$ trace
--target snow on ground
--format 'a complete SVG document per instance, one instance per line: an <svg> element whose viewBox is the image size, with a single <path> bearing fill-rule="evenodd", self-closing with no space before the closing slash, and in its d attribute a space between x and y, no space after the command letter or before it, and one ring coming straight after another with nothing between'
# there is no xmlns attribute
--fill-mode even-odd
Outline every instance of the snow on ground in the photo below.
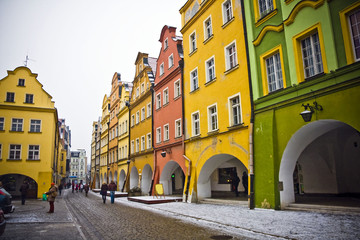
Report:
<svg viewBox="0 0 360 240"><path fill-rule="evenodd" d="M176 202L157 204L146 204L128 201L126 197L122 198L115 198L115 201L129 206L148 210L185 221L194 223L205 227L209 227L217 229L229 235L236 236L243 236L258 239L321 239L360 239L360 215L354 214L341 214L323 213L300 211L280 211L260 209L251 210L246 207L237 205L202 204L192 204L180 202ZM101 197L101 194L92 193ZM152 199L154 197L142 197Z"/></svg>

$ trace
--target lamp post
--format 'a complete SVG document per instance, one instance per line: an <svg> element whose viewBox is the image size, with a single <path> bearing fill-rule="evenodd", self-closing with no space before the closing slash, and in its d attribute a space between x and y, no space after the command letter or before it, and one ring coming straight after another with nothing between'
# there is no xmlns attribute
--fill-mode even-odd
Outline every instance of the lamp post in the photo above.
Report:
<svg viewBox="0 0 360 240"><path fill-rule="evenodd" d="M306 105L302 104L303 108L304 106L304 112L303 110L300 114L305 122L310 122L312 117L312 114L316 111L322 111L323 109L323 107L315 101L315 102L312 103L314 104L313 106L308 103Z"/></svg>

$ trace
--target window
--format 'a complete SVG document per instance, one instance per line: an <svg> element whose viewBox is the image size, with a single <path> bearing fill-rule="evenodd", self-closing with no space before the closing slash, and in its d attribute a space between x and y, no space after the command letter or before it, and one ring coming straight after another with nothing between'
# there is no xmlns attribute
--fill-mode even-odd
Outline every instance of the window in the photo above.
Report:
<svg viewBox="0 0 360 240"><path fill-rule="evenodd" d="M305 78L308 78L323 72L323 68L321 52L319 38L318 34L317 32L301 40L301 49L302 51L303 63Z"/></svg>
<svg viewBox="0 0 360 240"><path fill-rule="evenodd" d="M181 136L182 134L181 123L181 119L177 119L175 122L175 138L177 138Z"/></svg>
<svg viewBox="0 0 360 240"><path fill-rule="evenodd" d="M194 52L196 49L197 48L196 43L196 32L194 32L190 35L189 39L190 43L190 53Z"/></svg>
<svg viewBox="0 0 360 240"><path fill-rule="evenodd" d="M144 106L141 110L141 121L145 120L145 108Z"/></svg>
<svg viewBox="0 0 360 240"><path fill-rule="evenodd" d="M161 77L164 73L164 63L161 63L160 66L159 74Z"/></svg>
<svg viewBox="0 0 360 240"><path fill-rule="evenodd" d="M229 98L229 103L230 107L229 111L230 119L230 126L233 126L241 124L241 116L240 99L240 95L238 94L234 96Z"/></svg>
<svg viewBox="0 0 360 240"><path fill-rule="evenodd" d="M206 76L206 81L207 83L215 79L215 61L214 57L211 57L210 59L205 62Z"/></svg>
<svg viewBox="0 0 360 240"><path fill-rule="evenodd" d="M12 121L12 126L11 131L21 131L19 132L23 131L23 119L21 119L13 118Z"/></svg>
<svg viewBox="0 0 360 240"><path fill-rule="evenodd" d="M131 126L133 127L135 123L135 115L132 115L131 118Z"/></svg>
<svg viewBox="0 0 360 240"><path fill-rule="evenodd" d="M25 86L25 79L19 79L18 82L18 86Z"/></svg>
<svg viewBox="0 0 360 240"><path fill-rule="evenodd" d="M168 59L168 68L170 68L174 65L174 61L173 54L171 54Z"/></svg>
<svg viewBox="0 0 360 240"><path fill-rule="evenodd" d="M160 127L156 129L156 143L161 143L161 127Z"/></svg>
<svg viewBox="0 0 360 240"><path fill-rule="evenodd" d="M229 44L229 45L225 47L225 52L226 70L229 70L233 68L237 65L237 61L236 46L235 41Z"/></svg>
<svg viewBox="0 0 360 240"><path fill-rule="evenodd" d="M192 114L192 135L195 136L200 135L200 116L199 112L196 112Z"/></svg>
<svg viewBox="0 0 360 240"><path fill-rule="evenodd" d="M148 103L147 108L147 117L150 117L151 115L151 103Z"/></svg>
<svg viewBox="0 0 360 240"><path fill-rule="evenodd" d="M209 39L212 35L213 34L212 31L212 27L211 16L205 20L204 25L204 38L205 40Z"/></svg>
<svg viewBox="0 0 360 240"><path fill-rule="evenodd" d="M25 103L33 103L33 94L26 94L25 101Z"/></svg>
<svg viewBox="0 0 360 240"><path fill-rule="evenodd" d="M30 120L30 132L40 132L41 130L41 120Z"/></svg>
<svg viewBox="0 0 360 240"><path fill-rule="evenodd" d="M4 130L4 124L5 120L4 117L0 117L0 131L3 130Z"/></svg>
<svg viewBox="0 0 360 240"><path fill-rule="evenodd" d="M165 105L169 103L169 93L168 88L167 88L163 90L163 105Z"/></svg>
<svg viewBox="0 0 360 240"><path fill-rule="evenodd" d="M0 144L0 159L2 159L2 144Z"/></svg>
<svg viewBox="0 0 360 240"><path fill-rule="evenodd" d="M180 96L181 94L180 79L174 82L174 98L176 98Z"/></svg>
<svg viewBox="0 0 360 240"><path fill-rule="evenodd" d="M209 107L208 108L208 119L209 131L214 131L218 129L217 118L217 109L216 105L214 105Z"/></svg>
<svg viewBox="0 0 360 240"><path fill-rule="evenodd" d="M140 115L139 111L137 111L136 114L136 124L138 124L139 123Z"/></svg>
<svg viewBox="0 0 360 240"><path fill-rule="evenodd" d="M156 95L156 109L159 109L161 106L161 93L160 93Z"/></svg>
<svg viewBox="0 0 360 240"><path fill-rule="evenodd" d="M164 41L163 45L163 49L166 50L168 47L168 39L167 37Z"/></svg>
<svg viewBox="0 0 360 240"><path fill-rule="evenodd" d="M40 157L39 150L39 145L29 145L28 158L30 160L39 160L39 155Z"/></svg>
<svg viewBox="0 0 360 240"><path fill-rule="evenodd" d="M145 149L145 136L142 136L141 139L141 151L144 151Z"/></svg>
<svg viewBox="0 0 360 240"><path fill-rule="evenodd" d="M164 141L168 141L169 139L169 125L167 124L168 125L164 125Z"/></svg>
<svg viewBox="0 0 360 240"><path fill-rule="evenodd" d="M232 11L231 0L229 0L225 1L222 5L223 17L223 24L225 24L230 21L233 17Z"/></svg>
<svg viewBox="0 0 360 240"><path fill-rule="evenodd" d="M133 155L134 151L134 140L132 140L131 143L131 152Z"/></svg>
<svg viewBox="0 0 360 240"><path fill-rule="evenodd" d="M191 72L190 73L190 77L191 81L190 86L190 91L196 91L194 90L198 89L198 77L197 68Z"/></svg>
<svg viewBox="0 0 360 240"><path fill-rule="evenodd" d="M141 86L141 93L144 93L145 89L145 83L142 83Z"/></svg>
<svg viewBox="0 0 360 240"><path fill-rule="evenodd" d="M7 92L6 101L7 102L15 102L14 97L15 99L15 93L11 92Z"/></svg>
<svg viewBox="0 0 360 240"><path fill-rule="evenodd" d="M152 143L151 140L152 142L151 137L151 133L148 133L147 136L147 149L150 149L152 144Z"/></svg>
<svg viewBox="0 0 360 240"><path fill-rule="evenodd" d="M21 145L15 144L10 144L9 159L14 160L20 160L21 158Z"/></svg>
<svg viewBox="0 0 360 240"><path fill-rule="evenodd" d="M351 64L355 62L360 60L360 2L350 5L341 11L339 12L341 24L342 34L344 40L344 44L347 64Z"/></svg>
<svg viewBox="0 0 360 240"><path fill-rule="evenodd" d="M269 13L274 10L273 1L274 0L258 0L259 8L260 18L264 17L265 16Z"/></svg>
<svg viewBox="0 0 360 240"><path fill-rule="evenodd" d="M126 120L125 119L124 132L127 132L128 125L128 121Z"/></svg>
<svg viewBox="0 0 360 240"><path fill-rule="evenodd" d="M136 97L139 97L139 88L137 86L136 91Z"/></svg>
<svg viewBox="0 0 360 240"><path fill-rule="evenodd" d="M136 152L139 152L139 140L137 137L136 142Z"/></svg>
<svg viewBox="0 0 360 240"><path fill-rule="evenodd" d="M353 49L355 58L356 61L360 60L360 9L357 9L356 11L349 15L349 23L351 31L351 37L353 45Z"/></svg>
<svg viewBox="0 0 360 240"><path fill-rule="evenodd" d="M268 88L269 92L272 92L277 90L283 88L282 68L281 66L280 55L281 54L277 53L265 59L266 65L266 69Z"/></svg>

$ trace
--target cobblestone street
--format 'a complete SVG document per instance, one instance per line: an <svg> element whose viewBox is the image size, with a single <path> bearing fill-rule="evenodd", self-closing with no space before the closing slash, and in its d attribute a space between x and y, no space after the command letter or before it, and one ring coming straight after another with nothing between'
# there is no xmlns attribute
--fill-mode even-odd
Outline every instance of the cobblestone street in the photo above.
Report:
<svg viewBox="0 0 360 240"><path fill-rule="evenodd" d="M87 198L84 193L71 193L71 190L65 190L61 196L57 197L55 204L55 214L47 214L48 203L40 200L28 200L23 207L19 201L14 201L16 208L15 212L7 215L7 224L5 232L0 239L42 239L46 238L57 239L360 239L360 215L356 213L326 213L266 210L260 209L250 210L243 206L235 205L197 204L190 204L179 202L149 205L129 201L125 198L115 198L115 204L111 204L108 196L106 204L103 204L99 193L90 192Z"/></svg>

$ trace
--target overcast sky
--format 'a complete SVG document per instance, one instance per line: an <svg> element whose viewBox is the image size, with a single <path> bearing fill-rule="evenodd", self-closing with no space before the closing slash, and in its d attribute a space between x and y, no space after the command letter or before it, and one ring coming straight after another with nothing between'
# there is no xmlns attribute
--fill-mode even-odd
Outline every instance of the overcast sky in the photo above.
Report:
<svg viewBox="0 0 360 240"><path fill-rule="evenodd" d="M0 0L0 80L6 76L8 71L24 65L25 57L29 56L28 66L32 72L38 74L38 79L43 85L44 90L52 96L60 118L65 118L72 132L72 151L81 148L86 150L90 160L92 123L101 115L101 106L104 95L110 93L112 76L116 72L121 72L122 80L132 82L135 75L135 62L138 51L147 53L152 57L158 57L161 46L159 39L162 27L166 25L177 27L177 35L181 35L181 16L178 11L187 1L161 0L138 0L134 1L114 0Z"/></svg>

